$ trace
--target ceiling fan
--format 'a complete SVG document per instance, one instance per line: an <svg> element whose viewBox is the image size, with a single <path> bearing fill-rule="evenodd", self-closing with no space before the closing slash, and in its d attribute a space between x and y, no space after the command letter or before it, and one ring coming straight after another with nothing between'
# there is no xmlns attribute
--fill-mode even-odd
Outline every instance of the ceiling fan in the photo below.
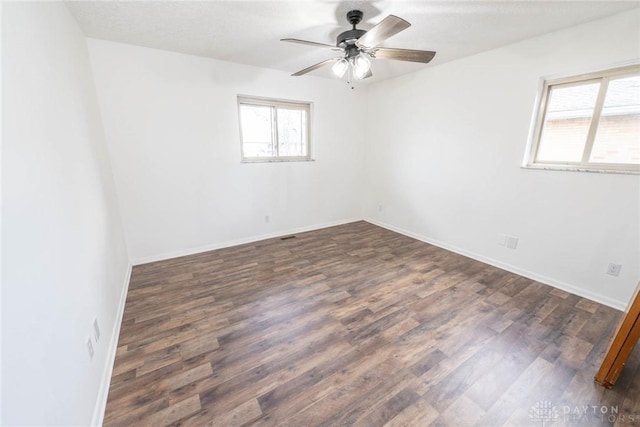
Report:
<svg viewBox="0 0 640 427"><path fill-rule="evenodd" d="M333 64L332 70L335 75L342 78L348 70L351 76L358 81L372 76L370 58L388 59L424 63L430 62L437 52L419 50L377 47L384 41L394 35L408 28L411 24L405 20L394 15L388 16L368 31L355 28L363 19L363 12L359 10L350 10L346 15L348 22L354 27L338 35L335 47L327 44L291 38L285 38L280 41L303 44L336 50L342 52L340 56L323 61L296 72L291 76L300 76L327 65Z"/></svg>

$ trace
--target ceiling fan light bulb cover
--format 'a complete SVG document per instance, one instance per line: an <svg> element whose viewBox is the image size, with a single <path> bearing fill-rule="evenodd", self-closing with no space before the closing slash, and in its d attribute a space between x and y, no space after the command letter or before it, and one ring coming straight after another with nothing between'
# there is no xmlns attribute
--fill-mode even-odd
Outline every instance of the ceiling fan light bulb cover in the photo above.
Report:
<svg viewBox="0 0 640 427"><path fill-rule="evenodd" d="M354 74L357 79L362 79L369 71L371 67L371 63L369 59L366 54L362 53L354 57L353 66Z"/></svg>
<svg viewBox="0 0 640 427"><path fill-rule="evenodd" d="M340 78L343 77L348 68L348 64L347 60L343 58L336 62L332 67L332 71L336 76Z"/></svg>

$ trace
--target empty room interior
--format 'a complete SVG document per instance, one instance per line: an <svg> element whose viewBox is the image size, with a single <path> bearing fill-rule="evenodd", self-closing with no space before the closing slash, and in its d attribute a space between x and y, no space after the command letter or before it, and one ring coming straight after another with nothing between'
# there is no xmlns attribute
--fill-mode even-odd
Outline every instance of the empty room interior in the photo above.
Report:
<svg viewBox="0 0 640 427"><path fill-rule="evenodd" d="M7 426L346 426L465 426L640 425L640 345L640 320L629 320L640 305L640 2L636 1L100 1L2 2L1 289L0 425ZM595 374L615 372L615 379L603 381Z"/></svg>

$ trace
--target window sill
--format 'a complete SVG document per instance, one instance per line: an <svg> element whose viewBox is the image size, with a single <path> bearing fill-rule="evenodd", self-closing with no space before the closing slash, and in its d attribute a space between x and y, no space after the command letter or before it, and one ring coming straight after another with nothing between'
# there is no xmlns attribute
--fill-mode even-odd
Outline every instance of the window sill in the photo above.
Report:
<svg viewBox="0 0 640 427"><path fill-rule="evenodd" d="M301 163L310 162L315 162L315 159L254 159L245 159L241 160L242 165L243 164L267 163L284 163L297 162Z"/></svg>
<svg viewBox="0 0 640 427"><path fill-rule="evenodd" d="M577 172L598 173L615 174L630 175L640 175L640 170L633 171L629 170L603 169L594 168L581 166L561 165L549 165L536 164L532 165L522 165L520 169L546 170L561 171Z"/></svg>

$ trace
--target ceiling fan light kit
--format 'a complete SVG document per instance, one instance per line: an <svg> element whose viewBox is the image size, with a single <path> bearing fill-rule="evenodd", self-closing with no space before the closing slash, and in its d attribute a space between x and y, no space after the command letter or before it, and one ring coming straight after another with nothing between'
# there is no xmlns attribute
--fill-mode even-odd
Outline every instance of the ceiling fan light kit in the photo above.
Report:
<svg viewBox="0 0 640 427"><path fill-rule="evenodd" d="M348 59L344 58L339 59L332 67L332 73L341 79L349 68L355 79L359 80L366 78L371 68L371 62L365 53L361 53L356 56Z"/></svg>
<svg viewBox="0 0 640 427"><path fill-rule="evenodd" d="M343 56L328 59L292 74L292 76L300 76L326 65L332 64L332 73L341 79L348 72L348 81L365 79L372 76L371 67L371 58L388 59L424 63L430 62L436 54L432 51L378 47L379 44L394 35L408 28L411 24L405 20L393 15L388 16L368 31L355 28L363 19L363 13L359 10L352 10L347 13L347 21L352 25L352 29L345 31L338 35L335 46L327 44L291 38L281 39L283 41L304 44L341 51Z"/></svg>

